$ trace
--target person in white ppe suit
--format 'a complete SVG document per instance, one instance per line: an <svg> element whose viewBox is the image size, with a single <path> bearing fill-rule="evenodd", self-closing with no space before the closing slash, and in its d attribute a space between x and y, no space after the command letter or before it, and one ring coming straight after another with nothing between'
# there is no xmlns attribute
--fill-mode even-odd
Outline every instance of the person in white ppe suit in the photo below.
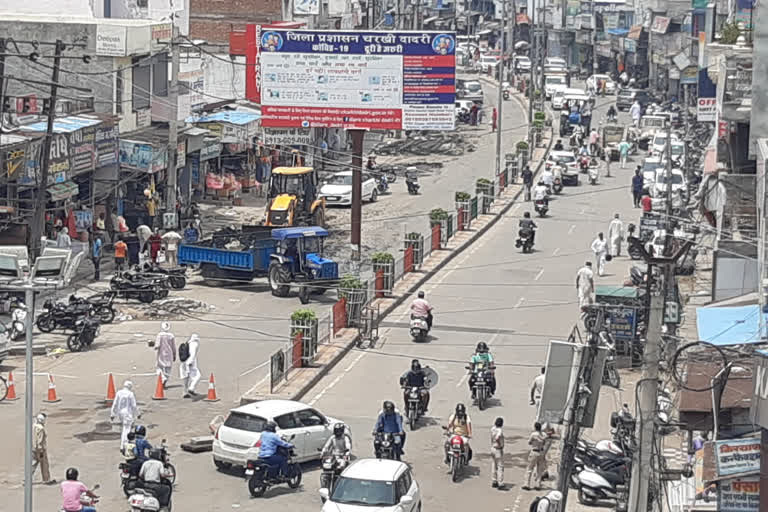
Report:
<svg viewBox="0 0 768 512"><path fill-rule="evenodd" d="M617 257L621 255L621 246L623 239L623 224L618 213L616 213L609 226L608 233L608 238L610 242L609 253L613 257Z"/></svg>
<svg viewBox="0 0 768 512"><path fill-rule="evenodd" d="M128 434L133 427L134 422L140 415L133 389L133 384L130 380L126 380L123 385L123 388L116 393L111 410L111 418L113 422L117 417L122 425L120 450L123 450L128 438Z"/></svg>
<svg viewBox="0 0 768 512"><path fill-rule="evenodd" d="M592 295L594 291L594 275L591 266L592 266L591 262L587 261L584 266L577 272L576 281L576 286L580 308L589 305L593 303Z"/></svg>
<svg viewBox="0 0 768 512"><path fill-rule="evenodd" d="M156 368L158 373L162 378L163 385L166 386L171 374L173 364L176 359L175 337L170 331L170 324L164 321L161 325L161 330L156 337L155 346L157 353Z"/></svg>
<svg viewBox="0 0 768 512"><path fill-rule="evenodd" d="M184 381L185 391L184 398L189 398L197 395L195 388L201 377L201 373L198 367L198 358L200 341L198 334L192 334L187 342L189 353L189 357L180 363L180 378Z"/></svg>
<svg viewBox="0 0 768 512"><path fill-rule="evenodd" d="M591 249L595 255L597 270L599 276L603 276L604 272L605 261L607 252L607 241L604 237L603 233L601 231L591 245Z"/></svg>

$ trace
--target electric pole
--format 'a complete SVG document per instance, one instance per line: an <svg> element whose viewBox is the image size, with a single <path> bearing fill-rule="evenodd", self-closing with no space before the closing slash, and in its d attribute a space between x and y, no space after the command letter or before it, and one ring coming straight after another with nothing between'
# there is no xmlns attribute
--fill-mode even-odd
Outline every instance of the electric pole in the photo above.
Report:
<svg viewBox="0 0 768 512"><path fill-rule="evenodd" d="M665 232L664 255L668 256L672 246L674 224L672 220L672 170L671 147L672 141L671 122L668 120L666 124L666 145L665 149L666 157L665 187L666 193L665 218L664 220Z"/></svg>
<svg viewBox="0 0 768 512"><path fill-rule="evenodd" d="M507 17L507 0L502 0L502 4L503 10L502 15L501 38L501 56L498 67L498 96L497 100L496 141L496 156L495 177L501 173L502 165L502 130L503 108L503 81L505 73L506 27Z"/></svg>
<svg viewBox="0 0 768 512"><path fill-rule="evenodd" d="M52 74L51 93L48 112L46 133L42 147L40 180L37 192L36 203L31 230L31 238L32 256L37 257L41 252L41 238L44 232L46 199L48 183L51 147L54 134L53 134L60 75L60 64L65 45L60 39L55 42L55 49Z"/></svg>
<svg viewBox="0 0 768 512"><path fill-rule="evenodd" d="M5 102L5 84L4 80L5 68L5 60L6 42L5 38L0 38L0 140L2 137L4 122L5 110L4 106ZM5 173L4 151L0 151L0 172Z"/></svg>
<svg viewBox="0 0 768 512"><path fill-rule="evenodd" d="M363 154L365 130L361 129L350 129L349 132L352 142L352 194L351 217L351 235L350 242L352 246L353 256L353 260L357 261L361 261L361 230L362 198L362 181L361 176L363 164Z"/></svg>
<svg viewBox="0 0 768 512"><path fill-rule="evenodd" d="M597 18L595 10L595 4L594 0L591 3L591 12L592 36L593 42L592 46L593 70L593 74L597 74L599 69L597 57L597 44L598 40L597 33L597 26L596 24Z"/></svg>
<svg viewBox="0 0 768 512"><path fill-rule="evenodd" d="M538 60L537 45L537 32L536 21L537 17L535 13L535 6L531 13L532 38L532 43L530 51L531 58L530 81L527 89L528 93L528 117L529 147L530 155L533 156L534 144L533 119L533 104L535 91L536 87L535 72Z"/></svg>
<svg viewBox="0 0 768 512"><path fill-rule="evenodd" d="M168 156L167 160L168 164L168 185L166 188L166 197L165 212L177 214L176 202L177 204L177 197L176 193L178 172L177 168L178 148L178 81L180 62L178 35L178 29L175 23L175 17L172 17L171 66L171 77L168 95L170 106L170 112L168 142ZM178 225L179 219L174 219L174 225Z"/></svg>

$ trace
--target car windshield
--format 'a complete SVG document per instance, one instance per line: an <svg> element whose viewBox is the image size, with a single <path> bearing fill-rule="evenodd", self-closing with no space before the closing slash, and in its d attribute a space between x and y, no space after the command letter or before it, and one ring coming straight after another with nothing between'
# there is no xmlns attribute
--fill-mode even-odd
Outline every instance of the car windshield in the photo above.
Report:
<svg viewBox="0 0 768 512"><path fill-rule="evenodd" d="M347 185L352 186L352 175L347 175L338 174L331 176L327 183L327 184L332 185Z"/></svg>
<svg viewBox="0 0 768 512"><path fill-rule="evenodd" d="M369 480L350 478L342 476L337 482L331 498L334 503L365 506L392 506L396 504L395 499L395 487L393 481L385 481Z"/></svg>
<svg viewBox="0 0 768 512"><path fill-rule="evenodd" d="M631 98L632 97L635 95L635 91L627 90L623 90L618 93L618 96Z"/></svg>
<svg viewBox="0 0 768 512"><path fill-rule="evenodd" d="M481 84L477 82L471 82L466 84L466 89L471 92L480 92L482 88Z"/></svg>
<svg viewBox="0 0 768 512"><path fill-rule="evenodd" d="M656 146L665 145L667 140L666 136L661 135L663 136L657 136L655 137L653 142L654 146Z"/></svg>
<svg viewBox="0 0 768 512"><path fill-rule="evenodd" d="M266 424L267 420L261 417L255 416L240 412L236 412L232 411L223 426L238 430L243 430L249 432L259 433L263 431Z"/></svg>
<svg viewBox="0 0 768 512"><path fill-rule="evenodd" d="M530 59L527 57L518 57L518 62L522 64L528 64L530 63Z"/></svg>
<svg viewBox="0 0 768 512"><path fill-rule="evenodd" d="M671 177L671 183L674 185L678 185L683 183L683 179L682 175L673 173ZM657 183L662 184L667 183L666 174L662 172L657 174Z"/></svg>
<svg viewBox="0 0 768 512"><path fill-rule="evenodd" d="M559 164L566 164L575 161L575 157L572 155L553 155L551 159L555 162Z"/></svg>
<svg viewBox="0 0 768 512"><path fill-rule="evenodd" d="M672 155L678 156L684 153L684 145L677 145L673 144L671 148L671 151Z"/></svg>
<svg viewBox="0 0 768 512"><path fill-rule="evenodd" d="M545 78L545 83L548 84L565 84L566 82L565 78L561 76L550 76Z"/></svg>
<svg viewBox="0 0 768 512"><path fill-rule="evenodd" d="M643 172L650 171L654 171L663 166L663 164L659 161L645 161L643 165Z"/></svg>

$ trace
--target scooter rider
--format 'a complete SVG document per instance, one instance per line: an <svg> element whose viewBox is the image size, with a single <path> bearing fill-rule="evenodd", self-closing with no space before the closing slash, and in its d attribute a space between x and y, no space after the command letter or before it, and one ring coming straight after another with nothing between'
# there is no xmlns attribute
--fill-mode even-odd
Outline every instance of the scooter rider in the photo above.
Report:
<svg viewBox="0 0 768 512"><path fill-rule="evenodd" d="M422 406L423 412L427 412L430 399L429 391L425 385L425 375L418 359L412 359L411 368L401 380L401 385L404 389L403 395L404 405L404 410L408 416L408 399L410 391L414 387L418 388Z"/></svg>
<svg viewBox="0 0 768 512"><path fill-rule="evenodd" d="M617 116L617 111L614 105L611 105L608 110L607 113L607 117L609 121L615 121Z"/></svg>
<svg viewBox="0 0 768 512"><path fill-rule="evenodd" d="M546 185L543 181L539 181L537 185L534 189L534 202L538 201L543 200L548 207L548 194Z"/></svg>
<svg viewBox="0 0 768 512"><path fill-rule="evenodd" d="M554 181L554 176L552 170L549 168L545 168L542 172L540 177L540 181L544 183L549 191L550 191Z"/></svg>
<svg viewBox="0 0 768 512"><path fill-rule="evenodd" d="M558 139L554 147L554 150L557 151L562 151L564 148L563 144L561 139Z"/></svg>
<svg viewBox="0 0 768 512"><path fill-rule="evenodd" d="M78 469L70 467L66 471L66 480L61 483L62 507L62 511L67 512L96 512L95 507L83 506L80 501L81 494L85 494L94 499L98 499L98 496L88 489L83 483L78 480L79 474Z"/></svg>
<svg viewBox="0 0 768 512"><path fill-rule="evenodd" d="M266 423L260 439L261 445L259 453L259 460L263 461L270 466L277 466L280 472L285 475L288 473L287 462L287 457L283 455L279 452L278 447L290 449L294 447L291 443L285 441L276 433L277 423L270 421Z"/></svg>
<svg viewBox="0 0 768 512"><path fill-rule="evenodd" d="M144 462L148 460L150 454L153 449L152 445L146 440L146 427L142 425L137 425L134 430L135 437L134 444L134 450L135 458L131 463L131 474L137 477Z"/></svg>
<svg viewBox="0 0 768 512"><path fill-rule="evenodd" d="M395 442L395 456L398 461L404 453L405 435L403 427L402 415L396 410L393 402L386 400L383 404L383 409L377 419L373 432L374 436L378 433L389 433L400 437L400 443ZM375 439L374 446L377 457L379 453L378 440Z"/></svg>
<svg viewBox="0 0 768 512"><path fill-rule="evenodd" d="M494 370L494 361L487 344L481 340L476 347L476 351L473 355L470 361L470 369L469 386L472 393L472 398L475 399L474 384L476 380L475 370L477 365L480 364L484 365L489 371L490 377L489 387L492 395L495 394L496 386L496 382Z"/></svg>
<svg viewBox="0 0 768 512"><path fill-rule="evenodd" d="M531 239L532 245L535 241L535 235L537 226L531 218L530 212L524 212L523 217L519 222L520 234L525 230L530 230L531 234Z"/></svg>
<svg viewBox="0 0 768 512"><path fill-rule="evenodd" d="M433 308L425 298L425 294L424 291L418 291L418 298L413 301L410 308L413 316L426 318L428 330L431 330L433 318L432 312Z"/></svg>
<svg viewBox="0 0 768 512"><path fill-rule="evenodd" d="M455 408L455 412L449 417L446 429L449 434L462 436L467 450L467 461L471 461L473 452L469 444L469 440L472 436L472 427L471 420L466 411L465 404L458 403ZM450 463L448 455L448 443L450 439L446 440L445 459L446 464Z"/></svg>
<svg viewBox="0 0 768 512"><path fill-rule="evenodd" d="M140 480L144 482L143 486L153 494L158 500L161 507L167 507L170 501L172 487L167 479L171 476L170 472L165 466L163 459L163 451L159 449L150 450L150 458L142 464L139 476Z"/></svg>
<svg viewBox="0 0 768 512"><path fill-rule="evenodd" d="M321 452L321 459L332 455L345 458L349 458L351 454L351 440L349 436L346 432L346 426L342 423L336 423L333 428L333 434L326 442Z"/></svg>

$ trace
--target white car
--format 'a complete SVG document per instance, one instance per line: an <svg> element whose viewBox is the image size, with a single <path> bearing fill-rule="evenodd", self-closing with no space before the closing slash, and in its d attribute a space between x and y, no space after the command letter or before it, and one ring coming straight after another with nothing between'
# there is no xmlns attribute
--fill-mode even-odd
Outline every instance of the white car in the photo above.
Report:
<svg viewBox="0 0 768 512"><path fill-rule="evenodd" d="M564 90L568 88L566 75L545 75L545 86L544 84L545 98L548 100L552 99L556 91L560 90Z"/></svg>
<svg viewBox="0 0 768 512"><path fill-rule="evenodd" d="M667 183L666 176L668 172L664 169L659 169L656 173L655 182L651 194L655 198L665 198L670 187ZM686 184L683 172L678 169L672 169L671 174L671 190L673 194L677 193L681 189L685 195L686 189Z"/></svg>
<svg viewBox="0 0 768 512"><path fill-rule="evenodd" d="M572 185L577 186L579 183L579 173L580 171L578 162L572 151L550 151L545 164L547 168L551 168L556 165L557 165L564 169L561 172L563 185Z"/></svg>
<svg viewBox="0 0 768 512"><path fill-rule="evenodd" d="M326 180L320 188L319 197L325 198L326 205L350 206L352 203L352 171L343 171L332 175L328 180ZM378 197L378 192L376 180L370 174L362 173L362 200L365 201L375 202Z"/></svg>
<svg viewBox="0 0 768 512"><path fill-rule="evenodd" d="M480 58L480 68L482 73L488 73L490 67L495 67L499 63L499 59L495 56L487 55Z"/></svg>
<svg viewBox="0 0 768 512"><path fill-rule="evenodd" d="M420 488L413 476L410 468L406 463L383 459L359 459L348 466L341 474L331 494L328 488L319 489L321 497L327 500L322 508L322 512L420 512L422 508Z"/></svg>
<svg viewBox="0 0 768 512"><path fill-rule="evenodd" d="M567 63L564 58L556 57L547 57L544 62L544 67L548 67L567 68Z"/></svg>
<svg viewBox="0 0 768 512"><path fill-rule="evenodd" d="M666 152L667 136L666 131L662 130L658 130L655 134L652 140L649 145L649 155L662 155L666 156ZM672 143L673 149L676 144L682 144L682 143L675 134L672 134Z"/></svg>
<svg viewBox="0 0 768 512"><path fill-rule="evenodd" d="M609 75L603 74L597 74L589 77L586 82L587 90L595 91L597 87L597 81L598 79L605 83L605 89L607 94L615 94L618 89L616 82L613 81Z"/></svg>
<svg viewBox="0 0 768 512"><path fill-rule="evenodd" d="M224 468L231 465L245 467L247 461L257 459L259 454L261 434L267 422L274 421L277 425L277 433L286 438L295 435L292 441L296 455L295 460L301 462L319 458L321 449L327 440L333 433L333 426L341 421L326 416L309 406L300 402L287 400L263 400L232 409L223 424L217 429L213 443L213 461L217 468Z"/></svg>
<svg viewBox="0 0 768 512"><path fill-rule="evenodd" d="M529 57L525 56L515 56L514 61L514 67L516 71L521 72L531 71L531 61Z"/></svg>

